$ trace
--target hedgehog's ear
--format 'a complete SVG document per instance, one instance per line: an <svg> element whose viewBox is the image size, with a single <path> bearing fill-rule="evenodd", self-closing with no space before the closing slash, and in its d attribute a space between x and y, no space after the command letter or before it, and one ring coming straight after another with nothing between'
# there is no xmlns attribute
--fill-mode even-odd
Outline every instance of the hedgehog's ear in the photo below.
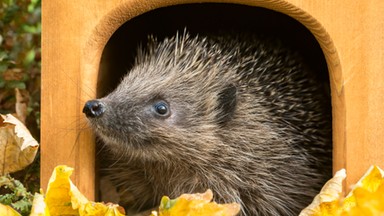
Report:
<svg viewBox="0 0 384 216"><path fill-rule="evenodd" d="M219 112L217 117L219 125L223 125L227 122L232 119L233 116L236 108L237 100L237 87L232 84L230 84L224 88L218 95L218 106L217 108Z"/></svg>

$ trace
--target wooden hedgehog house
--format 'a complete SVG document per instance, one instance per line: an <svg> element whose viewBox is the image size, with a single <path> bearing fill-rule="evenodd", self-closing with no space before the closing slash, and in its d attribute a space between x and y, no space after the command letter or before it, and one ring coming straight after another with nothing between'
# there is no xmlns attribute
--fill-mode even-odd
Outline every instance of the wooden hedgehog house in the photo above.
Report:
<svg viewBox="0 0 384 216"><path fill-rule="evenodd" d="M154 0L150 1L134 0L68 0L64 1L43 1L42 76L41 141L41 185L45 187L55 165L65 164L76 168L72 179L82 192L90 198L95 198L96 172L94 136L86 124L82 111L84 101L101 96L111 90L129 66L124 59L132 58L132 50L141 37L145 37L149 33L164 36L173 31L187 25L188 29L197 33L215 26L224 29L230 25L260 23L279 24L282 19L266 18L264 14L285 18L303 27L318 44L322 53L321 58L325 59L331 91L333 134L333 171L346 167L348 175L345 188L354 183L370 165L376 164L384 168L384 72L384 17L383 13L384 1L376 0L351 2L346 0L333 1L319 0L218 0L214 1L190 0ZM128 52L121 53L119 46Z"/></svg>

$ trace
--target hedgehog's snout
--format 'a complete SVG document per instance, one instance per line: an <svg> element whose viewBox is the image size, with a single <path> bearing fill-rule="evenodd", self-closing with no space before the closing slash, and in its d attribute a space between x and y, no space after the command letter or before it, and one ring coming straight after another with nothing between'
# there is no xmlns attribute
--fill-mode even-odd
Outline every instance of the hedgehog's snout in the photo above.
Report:
<svg viewBox="0 0 384 216"><path fill-rule="evenodd" d="M94 118L101 117L104 113L106 109L105 108L105 104L98 100L90 100L86 102L84 107L83 109L83 113L85 113L86 117L89 118Z"/></svg>

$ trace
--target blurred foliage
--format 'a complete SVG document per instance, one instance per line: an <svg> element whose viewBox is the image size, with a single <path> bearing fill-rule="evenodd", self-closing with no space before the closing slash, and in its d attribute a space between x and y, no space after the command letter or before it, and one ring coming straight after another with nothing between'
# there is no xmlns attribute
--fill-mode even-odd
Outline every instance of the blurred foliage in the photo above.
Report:
<svg viewBox="0 0 384 216"><path fill-rule="evenodd" d="M32 205L33 197L32 193L28 192L25 187L21 184L21 182L7 175L3 176L0 176L0 187L6 188L8 191L4 194L0 194L0 203L7 205L9 205L23 215L29 215L31 210Z"/></svg>
<svg viewBox="0 0 384 216"><path fill-rule="evenodd" d="M26 125L36 140L40 141L40 117L41 59L41 0L1 0L0 3L0 113L17 113L16 104L25 104L24 116ZM28 190L34 192L39 190L39 171L40 170L39 153L35 162L23 171L13 174L15 178L20 180ZM3 192L4 188L0 188L0 194Z"/></svg>

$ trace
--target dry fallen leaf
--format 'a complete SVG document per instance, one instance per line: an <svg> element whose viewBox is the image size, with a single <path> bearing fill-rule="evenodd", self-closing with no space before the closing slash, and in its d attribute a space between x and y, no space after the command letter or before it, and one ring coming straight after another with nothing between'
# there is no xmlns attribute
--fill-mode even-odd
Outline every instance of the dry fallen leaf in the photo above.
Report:
<svg viewBox="0 0 384 216"><path fill-rule="evenodd" d="M50 216L48 209L44 200L44 196L42 194L36 193L35 193L33 202L30 216Z"/></svg>
<svg viewBox="0 0 384 216"><path fill-rule="evenodd" d="M346 176L344 171L339 171L331 180L326 183L321 191L310 205L300 213L300 216L325 216L329 215L338 216L356 216L360 215L369 216L384 215L384 173L378 166L372 166L360 180L355 185L347 196L344 199L341 194L342 190L342 182Z"/></svg>
<svg viewBox="0 0 384 216"><path fill-rule="evenodd" d="M66 166L57 166L55 169L49 182L45 199L46 206L48 207L50 215L65 215L70 216L74 215L87 216L123 216L125 213L123 208L116 204L94 202L90 201L83 195L80 192L75 185L71 182L70 177L74 169ZM177 198L178 199L171 200L167 197L163 197L159 210L159 216L182 216L186 215L191 216L235 216L240 210L240 205L235 203L227 204L218 204L214 202L210 202L213 196L212 191L208 190L206 193L200 194L184 194ZM157 215L156 211L151 215ZM43 208L42 207L40 211L41 213Z"/></svg>
<svg viewBox="0 0 384 216"><path fill-rule="evenodd" d="M57 166L54 171L49 182L45 199L46 204L49 210L50 215L65 215L69 216L73 215L88 216L124 216L124 211L121 207L117 205L100 203L90 201L82 194L80 192L70 179L70 177L74 169L66 166Z"/></svg>
<svg viewBox="0 0 384 216"><path fill-rule="evenodd" d="M21 214L20 214L15 210L11 207L7 205L4 205L0 203L0 215L3 216L21 216Z"/></svg>
<svg viewBox="0 0 384 216"><path fill-rule="evenodd" d="M218 204L214 202L210 202L213 197L212 191L208 189L205 193L199 194L184 194L177 198L172 200L168 197L164 196L161 201L159 212L153 212L151 216L179 216L183 215L194 216L233 216L238 214L240 210L240 205L236 203L224 204Z"/></svg>
<svg viewBox="0 0 384 216"><path fill-rule="evenodd" d="M365 216L384 215L384 171L376 166L371 166L364 176L356 183L352 190L343 201L343 209L344 211L342 215L363 215Z"/></svg>
<svg viewBox="0 0 384 216"><path fill-rule="evenodd" d="M327 215L331 215L337 210L337 206L342 192L342 182L346 177L346 173L345 168L335 173L334 177L325 184L318 195L314 199L312 203L306 208L302 210L299 216L308 216ZM328 214L330 210L332 212Z"/></svg>
<svg viewBox="0 0 384 216"><path fill-rule="evenodd" d="M57 166L54 170L52 175L49 181L46 194L45 201L51 215L79 215L77 209L72 208L71 198L70 193L71 187L69 178L73 171L73 169L65 166Z"/></svg>
<svg viewBox="0 0 384 216"><path fill-rule="evenodd" d="M88 202L82 209L81 207L80 214L82 216L124 216L125 214L125 212L123 208L116 204L106 203L108 204L96 202Z"/></svg>
<svg viewBox="0 0 384 216"><path fill-rule="evenodd" d="M26 127L17 119L13 116L9 114L5 115L0 115L0 175L15 172L23 169L27 166L32 163L35 157L39 145L35 139L32 136Z"/></svg>
<svg viewBox="0 0 384 216"><path fill-rule="evenodd" d="M16 97L15 108L16 114L19 120L24 124L25 124L27 116L28 110L29 95L28 91L24 90L21 90L17 88L15 88L15 99Z"/></svg>

